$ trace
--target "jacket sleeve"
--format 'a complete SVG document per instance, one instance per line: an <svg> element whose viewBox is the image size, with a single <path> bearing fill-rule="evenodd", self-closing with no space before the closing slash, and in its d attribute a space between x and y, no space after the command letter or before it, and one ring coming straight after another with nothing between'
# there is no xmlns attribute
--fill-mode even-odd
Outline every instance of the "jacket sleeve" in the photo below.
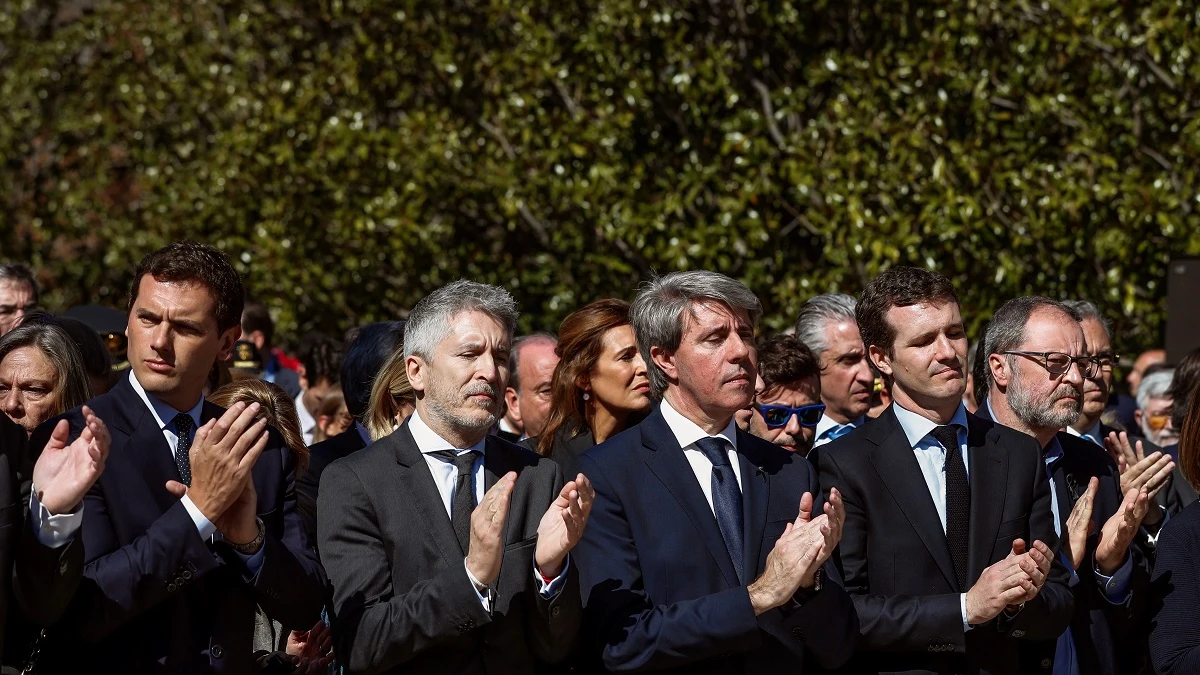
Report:
<svg viewBox="0 0 1200 675"><path fill-rule="evenodd" d="M541 661L550 664L557 664L568 658L577 647L582 614L578 572L578 565L572 561L566 572L568 576L564 584L552 598L545 598L538 592L528 594L531 606L526 614L531 652ZM548 485L550 498L544 505L535 505L533 517L538 519L557 497L565 483L558 463L543 459L541 463L553 467L553 475ZM535 507L543 507L540 511Z"/></svg>
<svg viewBox="0 0 1200 675"><path fill-rule="evenodd" d="M320 555L333 585L333 628L337 658L352 672L367 674L391 670L446 639L458 637L492 621L490 614L483 608L463 564L450 565L431 578L426 579L399 593L391 584L391 561L370 496L358 475L343 462L333 462L322 474L318 503L318 534Z"/></svg>

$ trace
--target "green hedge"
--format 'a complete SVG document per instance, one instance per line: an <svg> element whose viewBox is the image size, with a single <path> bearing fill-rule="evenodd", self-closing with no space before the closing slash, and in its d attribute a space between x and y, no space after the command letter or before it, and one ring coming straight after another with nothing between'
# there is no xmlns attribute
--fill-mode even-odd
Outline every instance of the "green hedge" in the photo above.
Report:
<svg viewBox="0 0 1200 675"><path fill-rule="evenodd" d="M168 240L187 236L214 243L233 255L254 294L277 309L281 330L330 329L400 315L431 288L461 276L505 284L523 304L523 328L552 328L573 308L597 296L627 296L650 271L708 267L742 279L762 297L772 329L788 325L807 296L832 290L855 293L877 271L896 262L933 266L956 278L973 326L1009 296L1032 292L1093 299L1115 318L1119 348L1127 352L1162 340L1167 258L1200 252L1197 111L1200 38L1196 5L1184 1L930 2L705 0L442 0L39 2L16 0L0 16L0 241L3 257L32 260L57 306L93 300L119 305L137 258Z"/></svg>

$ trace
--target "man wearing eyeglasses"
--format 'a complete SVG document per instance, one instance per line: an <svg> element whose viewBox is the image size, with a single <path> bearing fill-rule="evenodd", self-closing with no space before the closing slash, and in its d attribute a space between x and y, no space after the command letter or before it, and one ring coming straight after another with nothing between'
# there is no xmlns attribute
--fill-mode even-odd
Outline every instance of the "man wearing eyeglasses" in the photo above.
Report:
<svg viewBox="0 0 1200 675"><path fill-rule="evenodd" d="M763 390L756 395L750 420L750 433L803 456L807 456L813 445L815 429L826 407L821 403L820 370L818 361L812 351L792 335L779 335L768 340L759 348L759 372L763 382Z"/></svg>
<svg viewBox="0 0 1200 675"><path fill-rule="evenodd" d="M20 325L26 314L37 308L39 295L38 287L28 266L20 263L0 263L0 337Z"/></svg>
<svg viewBox="0 0 1200 675"><path fill-rule="evenodd" d="M1144 595L1150 578L1145 556L1137 541L1139 528L1152 504L1150 491L1144 484L1122 493L1119 473L1108 456L1096 445L1061 430L1078 417L1087 400L1085 382L1099 379L1101 360L1088 353L1079 313L1071 307L1048 298L1027 295L1009 301L998 310L990 323L984 343L992 385L986 402L977 414L1034 437L1041 448L1052 491L1055 532L1060 536L1059 560L1071 571L1075 609L1069 629L1056 638L1021 645L1022 672L1052 675L1114 675L1136 671L1146 646L1140 645L1136 621L1140 604L1134 597Z"/></svg>

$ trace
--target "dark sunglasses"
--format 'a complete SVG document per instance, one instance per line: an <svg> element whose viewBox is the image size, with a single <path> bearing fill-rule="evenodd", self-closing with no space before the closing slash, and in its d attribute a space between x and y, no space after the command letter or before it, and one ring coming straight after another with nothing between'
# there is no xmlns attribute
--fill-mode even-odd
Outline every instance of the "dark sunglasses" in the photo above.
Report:
<svg viewBox="0 0 1200 675"><path fill-rule="evenodd" d="M779 428L787 425L792 415L796 415L800 424L805 427L815 427L821 418L826 407L824 404L815 404L794 408L777 405L755 404L755 408L762 416L768 428Z"/></svg>

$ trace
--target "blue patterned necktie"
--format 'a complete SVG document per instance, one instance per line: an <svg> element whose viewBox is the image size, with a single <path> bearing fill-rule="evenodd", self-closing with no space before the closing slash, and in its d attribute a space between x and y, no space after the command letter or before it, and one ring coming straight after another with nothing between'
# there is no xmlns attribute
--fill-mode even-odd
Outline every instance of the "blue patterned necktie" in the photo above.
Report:
<svg viewBox="0 0 1200 675"><path fill-rule="evenodd" d="M708 437L696 440L696 446L713 465L711 477L712 503L717 522L740 583L746 582L743 572L743 508L741 491L727 452L727 445L725 439Z"/></svg>
<svg viewBox="0 0 1200 675"><path fill-rule="evenodd" d="M189 453L192 442L191 432L193 425L193 420L188 414L180 413L174 418L173 422L178 438L175 460L181 480L185 485L190 486L192 478L190 468L190 460Z"/></svg>

